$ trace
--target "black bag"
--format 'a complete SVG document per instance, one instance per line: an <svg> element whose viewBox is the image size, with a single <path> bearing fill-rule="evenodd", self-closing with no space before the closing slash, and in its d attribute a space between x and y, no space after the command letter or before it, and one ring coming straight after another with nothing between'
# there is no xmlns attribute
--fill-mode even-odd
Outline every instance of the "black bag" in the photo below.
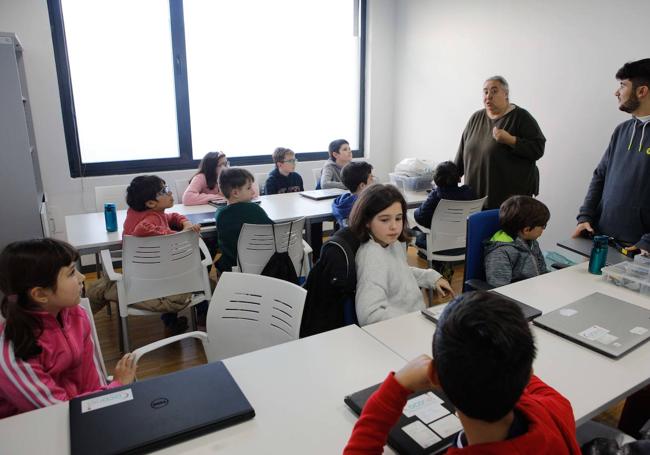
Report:
<svg viewBox="0 0 650 455"><path fill-rule="evenodd" d="M261 273L261 275L267 276L287 281L295 284L299 284L299 281L297 273L288 252L288 244L287 247L287 251L283 252L278 252L275 236L275 225L273 229L275 252L268 261ZM291 225L287 242L290 242L291 236L292 225Z"/></svg>

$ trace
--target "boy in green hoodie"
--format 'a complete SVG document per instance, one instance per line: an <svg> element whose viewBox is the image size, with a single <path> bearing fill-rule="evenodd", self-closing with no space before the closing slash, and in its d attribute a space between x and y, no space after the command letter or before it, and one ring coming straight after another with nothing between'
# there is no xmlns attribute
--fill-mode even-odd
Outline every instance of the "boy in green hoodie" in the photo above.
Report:
<svg viewBox="0 0 650 455"><path fill-rule="evenodd" d="M538 200L528 196L512 196L501 204L499 214L499 221L502 229L496 232L484 246L484 262L487 283L494 287L497 287L536 276L547 272L545 261L537 240L542 234L550 218L550 213L546 205Z"/></svg>

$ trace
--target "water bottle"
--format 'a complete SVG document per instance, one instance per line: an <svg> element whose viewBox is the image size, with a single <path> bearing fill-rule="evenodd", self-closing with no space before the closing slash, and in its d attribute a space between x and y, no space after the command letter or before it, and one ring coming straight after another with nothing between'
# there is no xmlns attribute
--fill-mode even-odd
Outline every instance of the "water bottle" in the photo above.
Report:
<svg viewBox="0 0 650 455"><path fill-rule="evenodd" d="M591 252L588 269L590 273L598 275L602 274L602 269L606 264L607 255L608 249L608 243L609 237L604 235L597 235L593 237L593 246Z"/></svg>
<svg viewBox="0 0 650 455"><path fill-rule="evenodd" d="M104 211L106 230L109 232L117 232L117 222L116 205L113 203L104 203Z"/></svg>

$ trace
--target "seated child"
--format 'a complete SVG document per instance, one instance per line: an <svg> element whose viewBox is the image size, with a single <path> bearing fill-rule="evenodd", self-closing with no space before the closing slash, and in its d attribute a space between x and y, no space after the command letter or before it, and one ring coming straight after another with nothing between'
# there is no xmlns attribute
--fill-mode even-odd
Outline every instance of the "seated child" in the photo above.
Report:
<svg viewBox="0 0 650 455"><path fill-rule="evenodd" d="M366 162L360 161L356 162L351 162L342 169L341 174L341 178L343 183L350 192L336 197L332 203L332 212L338 224L342 227L347 227L347 221L354 203L363 189L367 186L373 183L374 179L372 172L373 166Z"/></svg>
<svg viewBox="0 0 650 455"><path fill-rule="evenodd" d="M264 194L268 195L304 191L302 176L295 171L297 161L294 152L287 148L279 147L274 150L272 157L276 167L270 172L266 181Z"/></svg>
<svg viewBox="0 0 650 455"><path fill-rule="evenodd" d="M126 200L129 207L123 227L123 235L129 235L141 237L172 234L180 231L193 230L198 233L200 229L200 225L194 225L185 217L177 213L165 213L166 209L171 208L174 204L173 194L165 182L160 177L153 175L136 176L127 188ZM151 311L163 312L161 318L171 335L184 332L188 326L186 317L178 317L177 313L185 308L190 303L191 293L185 293L144 301L132 306ZM88 287L87 292L94 314L111 301L118 301L116 284L103 276Z"/></svg>
<svg viewBox="0 0 650 455"><path fill-rule="evenodd" d="M499 221L502 229L496 232L484 247L484 260L486 279L491 286L497 287L536 276L547 272L545 261L537 240L542 234L550 218L550 213L547 207L540 201L531 197L518 195L510 197L502 203L499 213Z"/></svg>
<svg viewBox="0 0 650 455"><path fill-rule="evenodd" d="M369 398L346 446L343 454L382 454L389 430L398 421L410 393L439 387L454 406L462 430L445 454L532 454L577 455L581 453L576 438L575 420L569 401L534 375L532 366L536 351L530 327L517 305L493 293L485 292L464 293L451 302L442 314L434 334L432 350L433 358L423 355L413 360L398 372L389 374L378 390Z"/></svg>
<svg viewBox="0 0 650 455"><path fill-rule="evenodd" d="M70 244L50 238L13 242L0 253L0 291L4 294L0 308L5 321L0 324L0 347L2 354L0 373L0 419L23 412L52 405L81 395L130 384L135 378L136 366L133 354L127 354L117 363L113 376L114 380L108 385L96 361L91 325L86 311L79 306L84 277L76 268L78 253Z"/></svg>
<svg viewBox="0 0 650 455"><path fill-rule="evenodd" d="M228 205L218 209L215 216L218 240L218 244L222 254L216 263L217 270L221 273L231 271L233 266L237 266L237 246L239 234L244 223L255 224L273 224L272 220L268 217L266 213L258 204L251 202L256 196L253 188L254 176L244 168L228 168L221 173L219 179L219 185L223 194L228 201Z"/></svg>
<svg viewBox="0 0 650 455"><path fill-rule="evenodd" d="M215 152L208 152L202 159L196 173L192 178L182 197L182 203L189 206L194 205L202 205L214 200L223 199L223 194L219 191L218 180L219 175L223 169L227 168L229 164L225 154L220 151Z"/></svg>
<svg viewBox="0 0 650 455"><path fill-rule="evenodd" d="M401 192L392 185L373 184L366 188L360 195L353 207L349 220L349 227L352 232L362 243L356 254L357 285L356 290L356 313L360 326L388 319L418 310L424 309L424 300L419 287L434 288L443 296L454 292L448 282L435 270L410 267L407 262L407 251L404 242L408 241L408 224L406 220L407 205Z"/></svg>
<svg viewBox="0 0 650 455"><path fill-rule="evenodd" d="M347 189L341 179L341 171L343 167L352 161L352 152L348 142L342 138L331 142L328 149L330 158L323 167L322 169L320 181L320 188L325 189L334 188Z"/></svg>

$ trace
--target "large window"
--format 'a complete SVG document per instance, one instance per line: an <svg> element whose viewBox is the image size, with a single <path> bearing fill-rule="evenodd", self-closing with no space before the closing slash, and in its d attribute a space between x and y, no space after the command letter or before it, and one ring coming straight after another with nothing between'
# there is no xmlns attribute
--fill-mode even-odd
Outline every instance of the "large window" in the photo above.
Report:
<svg viewBox="0 0 650 455"><path fill-rule="evenodd" d="M365 0L114 0L110 2L91 0L48 0L71 173L72 177L193 168L207 151L223 150L234 165L270 163L272 150L278 146L291 147L301 160L326 158L326 147L332 139L347 138L357 157L363 155L363 133Z"/></svg>

